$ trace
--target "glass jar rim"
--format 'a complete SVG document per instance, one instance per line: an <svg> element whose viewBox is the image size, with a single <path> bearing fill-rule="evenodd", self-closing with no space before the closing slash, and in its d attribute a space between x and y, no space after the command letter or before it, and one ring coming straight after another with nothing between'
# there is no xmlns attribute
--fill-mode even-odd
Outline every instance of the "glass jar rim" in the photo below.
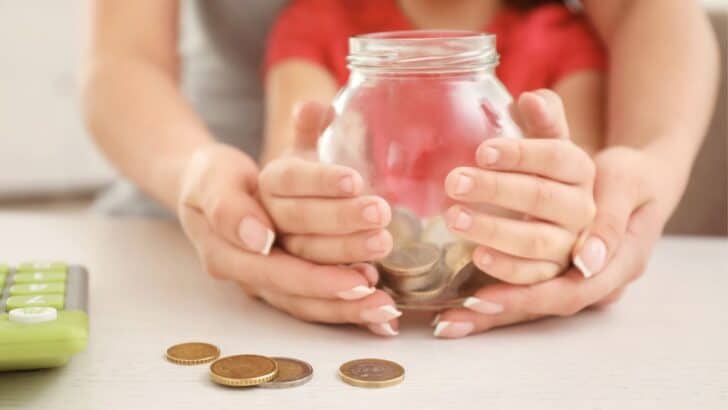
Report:
<svg viewBox="0 0 728 410"><path fill-rule="evenodd" d="M349 52L348 61L350 70L401 73L415 72L424 73L464 72L488 70L496 66L500 58L495 48L496 35L473 31L451 30L406 30L363 34L351 37L349 41Z"/></svg>

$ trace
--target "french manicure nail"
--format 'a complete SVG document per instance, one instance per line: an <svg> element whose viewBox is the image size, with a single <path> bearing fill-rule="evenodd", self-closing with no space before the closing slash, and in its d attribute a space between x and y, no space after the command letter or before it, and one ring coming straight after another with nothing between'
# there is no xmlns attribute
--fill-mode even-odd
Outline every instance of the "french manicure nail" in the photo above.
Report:
<svg viewBox="0 0 728 410"><path fill-rule="evenodd" d="M463 302L463 306L469 309L479 313L491 315L496 314L503 312L504 308L503 306L497 303L487 301L474 297L469 297Z"/></svg>
<svg viewBox="0 0 728 410"><path fill-rule="evenodd" d="M399 317L402 315L402 312L398 310L392 305L384 305L379 307L362 311L361 313L361 317L365 322L376 323L383 323Z"/></svg>
<svg viewBox="0 0 728 410"><path fill-rule="evenodd" d="M368 327L372 332L378 335L390 337L399 335L399 331L394 330L390 323L386 322L384 323L380 323L370 324Z"/></svg>
<svg viewBox="0 0 728 410"><path fill-rule="evenodd" d="M344 300L358 300L370 295L375 292L376 288L360 285L351 289L339 292L337 294L338 297Z"/></svg>
<svg viewBox="0 0 728 410"><path fill-rule="evenodd" d="M368 222L375 224L381 223L381 217L382 219L380 208L377 203L373 203L368 205L363 209L362 213L362 217Z"/></svg>
<svg viewBox="0 0 728 410"><path fill-rule="evenodd" d="M474 183L472 177L464 174L460 174L456 177L455 184L455 195L464 195L471 191L473 187Z"/></svg>
<svg viewBox="0 0 728 410"><path fill-rule="evenodd" d="M472 224L472 217L464 211L460 210L455 218L454 223L454 228L463 231L469 230Z"/></svg>
<svg viewBox="0 0 728 410"><path fill-rule="evenodd" d="M375 286L378 282L379 276L377 269L369 263L357 263L349 265L350 268L355 270L363 275L367 280L371 286Z"/></svg>
<svg viewBox="0 0 728 410"><path fill-rule="evenodd" d="M354 191L354 184L352 176L348 175L340 179L339 186L339 187L342 192L346 194L352 194Z"/></svg>
<svg viewBox="0 0 728 410"><path fill-rule="evenodd" d="M441 317L441 314L437 313L430 324L431 327L433 327L437 325L438 324Z"/></svg>
<svg viewBox="0 0 728 410"><path fill-rule="evenodd" d="M500 154L498 150L492 147L487 147L484 149L483 158L486 165L492 165L496 163L498 161Z"/></svg>
<svg viewBox="0 0 728 410"><path fill-rule="evenodd" d="M251 250L259 253L263 255L268 255L275 239L275 233L264 225L254 217L245 217L241 222L238 232L240 238L247 247Z"/></svg>
<svg viewBox="0 0 728 410"><path fill-rule="evenodd" d="M440 338L460 338L466 336L472 332L474 328L473 324L469 322L458 322L442 321L437 324L433 333L434 336Z"/></svg>
<svg viewBox="0 0 728 410"><path fill-rule="evenodd" d="M606 261L607 248L604 242L599 238L591 236L583 243L582 248L573 260L574 265L579 269L585 278L589 278L598 273L602 270Z"/></svg>
<svg viewBox="0 0 728 410"><path fill-rule="evenodd" d="M382 252L386 250L386 242L384 238L385 234L384 232L380 232L373 235L366 240L365 245L367 249L371 252L377 253Z"/></svg>
<svg viewBox="0 0 728 410"><path fill-rule="evenodd" d="M479 256L478 260L478 264L482 267L486 267L490 265L493 261L493 257L488 253L484 252Z"/></svg>

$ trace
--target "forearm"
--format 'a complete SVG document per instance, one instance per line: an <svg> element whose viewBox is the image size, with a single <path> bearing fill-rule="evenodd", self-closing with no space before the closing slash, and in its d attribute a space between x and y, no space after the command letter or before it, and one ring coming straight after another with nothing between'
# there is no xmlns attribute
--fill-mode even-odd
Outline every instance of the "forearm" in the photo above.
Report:
<svg viewBox="0 0 728 410"><path fill-rule="evenodd" d="M610 53L607 129L607 146L628 146L644 150L665 165L660 170L665 183L661 193L663 205L668 213L677 205L688 179L691 167L712 113L715 98L719 63L716 43L708 21L698 2L679 0L629 0L618 2L595 1L586 3L587 9L593 16L596 25L606 42ZM617 8L619 12L609 14L605 7Z"/></svg>
<svg viewBox="0 0 728 410"><path fill-rule="evenodd" d="M179 182L183 167L194 150L213 141L205 126L181 94L174 75L152 63L133 57L116 58L112 57L93 57L86 70L83 100L86 122L91 134L102 151L119 171L169 208L174 209L179 189Z"/></svg>

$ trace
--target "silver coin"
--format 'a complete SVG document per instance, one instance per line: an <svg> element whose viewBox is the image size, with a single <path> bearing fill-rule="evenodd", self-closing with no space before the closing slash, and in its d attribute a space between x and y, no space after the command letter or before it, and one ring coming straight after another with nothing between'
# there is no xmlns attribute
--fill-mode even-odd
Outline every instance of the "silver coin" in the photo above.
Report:
<svg viewBox="0 0 728 410"><path fill-rule="evenodd" d="M272 357L271 359L275 361L278 367L278 373L275 379L274 379L269 382L259 385L259 387L268 388L286 388L299 386L304 384L311 380L313 376L313 369L310 364L297 359L282 357Z"/></svg>
<svg viewBox="0 0 728 410"><path fill-rule="evenodd" d="M431 244L413 242L394 249L388 256L379 263L380 267L387 273L394 275L407 276L415 276L425 274L433 268L440 258L440 250L435 246Z"/></svg>

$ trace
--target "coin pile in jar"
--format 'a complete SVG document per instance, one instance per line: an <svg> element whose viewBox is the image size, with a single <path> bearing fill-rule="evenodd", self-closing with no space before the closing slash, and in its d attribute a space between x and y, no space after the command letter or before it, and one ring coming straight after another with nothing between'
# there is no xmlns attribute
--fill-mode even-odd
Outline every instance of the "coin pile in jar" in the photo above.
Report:
<svg viewBox="0 0 728 410"><path fill-rule="evenodd" d="M393 251L384 259L377 263L382 274L382 288L391 294L397 302L406 307L407 305L440 300L457 295L459 289L477 269L472 264L472 254L475 247L472 243L454 238L448 231L443 218L439 216L422 221L412 212L403 208L395 208L388 229L392 236L395 245Z"/></svg>
<svg viewBox="0 0 728 410"><path fill-rule="evenodd" d="M251 354L234 355L220 358L220 351L218 347L208 343L190 342L175 345L168 348L165 355L170 362L182 365L194 365L212 362L209 369L210 380L215 383L230 387L243 387L284 388L300 386L311 380L313 376L313 367L304 361L285 357L269 357ZM368 388L390 387L400 383L404 378L404 368L398 364L387 360L367 358L345 362L339 369L339 376L342 381L353 386Z"/></svg>

